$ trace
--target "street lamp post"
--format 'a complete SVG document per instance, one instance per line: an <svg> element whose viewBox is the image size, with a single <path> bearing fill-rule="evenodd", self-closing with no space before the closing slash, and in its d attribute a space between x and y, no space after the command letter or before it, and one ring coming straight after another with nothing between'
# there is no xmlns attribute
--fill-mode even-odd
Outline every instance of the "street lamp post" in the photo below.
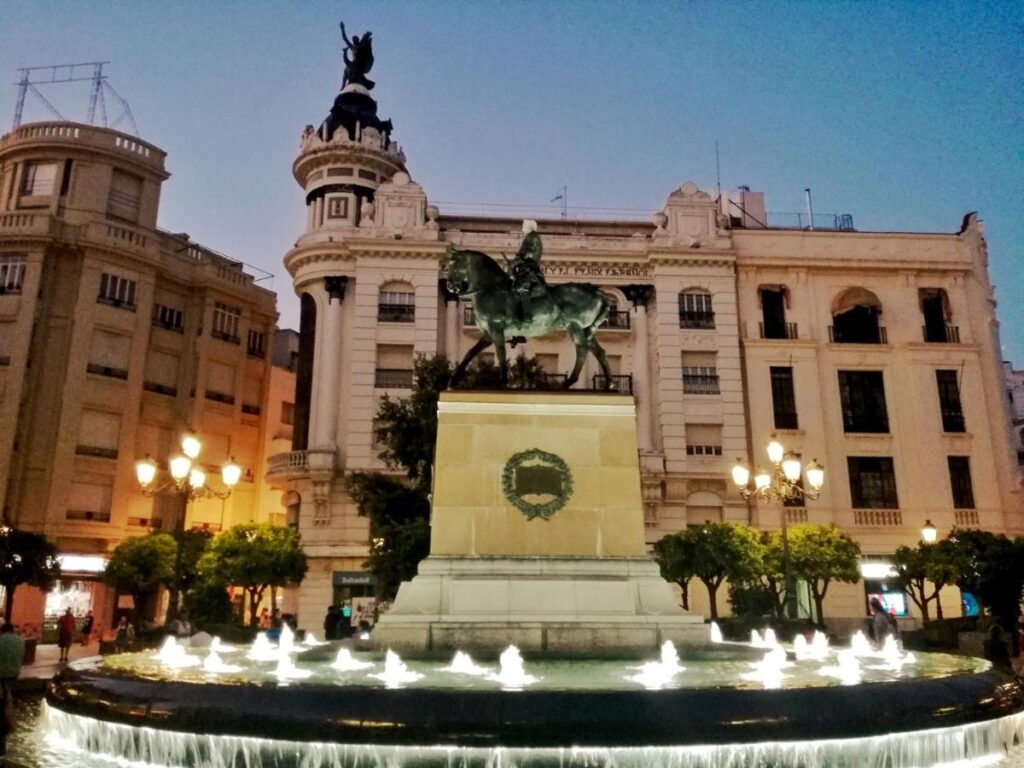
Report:
<svg viewBox="0 0 1024 768"><path fill-rule="evenodd" d="M751 469L739 459L731 471L734 482L745 499L755 497L767 502L781 502L781 533L783 548L783 564L785 588L785 611L788 618L795 619L797 615L797 603L795 585L791 568L785 502L791 499L818 499L824 482L824 468L814 459L804 467L799 454L785 451L784 446L773 437L766 448L772 468L768 470L758 467L753 476L753 486L751 486ZM801 483L801 476L805 477L806 483Z"/></svg>
<svg viewBox="0 0 1024 768"><path fill-rule="evenodd" d="M206 474L197 461L202 445L194 435L186 433L181 442L181 453L172 456L167 464L171 479L163 484L153 485L160 466L149 456L136 462L136 476L145 497L172 496L178 499L180 503L175 517L173 534L177 544L172 586L169 591L168 622L177 618L179 611L179 599L182 576L183 534L189 501L199 498L228 498L241 478L242 469L231 459L221 467L221 479L227 490L217 492L206 485Z"/></svg>

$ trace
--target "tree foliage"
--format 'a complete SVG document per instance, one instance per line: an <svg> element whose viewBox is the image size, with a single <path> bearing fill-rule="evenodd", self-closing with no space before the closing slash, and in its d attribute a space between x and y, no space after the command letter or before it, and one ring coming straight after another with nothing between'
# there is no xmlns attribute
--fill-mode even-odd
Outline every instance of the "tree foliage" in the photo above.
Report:
<svg viewBox="0 0 1024 768"><path fill-rule="evenodd" d="M659 566L663 578L680 586L681 590L681 605L684 610L689 610L689 588L690 582L696 575L694 568L695 561L692 538L684 535L686 531L673 534L668 534L654 544L654 557Z"/></svg>
<svg viewBox="0 0 1024 768"><path fill-rule="evenodd" d="M104 573L104 580L119 590L130 593L134 599L136 625L143 618L149 597L159 586L170 584L174 576L174 568L177 544L169 533L155 532L144 536L127 538L121 541L112 552Z"/></svg>
<svg viewBox="0 0 1024 768"><path fill-rule="evenodd" d="M718 619L717 592L724 580L739 582L749 581L754 578L761 568L761 543L756 532L747 526L725 523L711 523L693 528L662 538L676 538L676 542L667 542L658 549L661 542L655 545L663 574L676 574L679 578L665 577L677 582L688 574L690 578L696 577L706 586L709 596L711 619Z"/></svg>
<svg viewBox="0 0 1024 768"><path fill-rule="evenodd" d="M788 528L788 536L791 566L794 577L806 581L815 604L816 621L824 624L823 602L830 584L834 581L856 583L860 578L859 566L861 550L858 544L847 534L834 525L821 525L805 523Z"/></svg>
<svg viewBox="0 0 1024 768"><path fill-rule="evenodd" d="M60 576L60 570L56 545L42 534L5 527L0 531L0 583L5 589L5 617L10 620L16 588L21 584L28 584L47 591Z"/></svg>
<svg viewBox="0 0 1024 768"><path fill-rule="evenodd" d="M1004 535L973 529L954 529L943 543L948 547L949 559L953 567L957 586L963 591L973 594L988 611L999 618L1005 628L1013 628L1020 614L1020 603L1024 586L1024 538L1018 537L1012 540Z"/></svg>
<svg viewBox="0 0 1024 768"><path fill-rule="evenodd" d="M391 468L404 470L405 481L383 473L353 473L347 480L348 490L362 515L370 519L371 553L364 565L376 576L378 597L392 599L400 583L413 577L419 562L429 554L429 496L432 480L433 459L437 433L437 406L440 394L447 389L454 369L444 355L418 357L414 363L413 390L409 396L401 399L383 398L377 410L375 438L383 447L378 456ZM539 389L547 385L544 371L535 359L520 355L510 364L508 388ZM489 361L478 358L466 375L460 387L468 389L496 389L502 387L499 368Z"/></svg>
<svg viewBox="0 0 1024 768"><path fill-rule="evenodd" d="M259 602L266 589L272 586L280 587L300 583L304 577L308 567L305 555L302 550L298 532L294 528L264 523L246 523L231 528L215 536L199 560L199 571L204 579L214 583L229 584L243 588L249 596L250 624L256 624Z"/></svg>
<svg viewBox="0 0 1024 768"><path fill-rule="evenodd" d="M729 600L735 614L739 615L784 617L786 595L782 539L780 531L761 531L760 536L760 558L756 572L748 579L741 581L731 581L729 587Z"/></svg>
<svg viewBox="0 0 1024 768"><path fill-rule="evenodd" d="M930 617L929 607L931 602L935 602L937 619L943 619L941 602L939 597L941 589L947 585L955 583L958 575L952 549L947 540L934 543L920 543L915 547L900 546L895 552L893 558L893 567L897 574L896 583L909 594L911 599L921 612L924 621L928 621ZM928 586L931 582L932 590L929 595Z"/></svg>

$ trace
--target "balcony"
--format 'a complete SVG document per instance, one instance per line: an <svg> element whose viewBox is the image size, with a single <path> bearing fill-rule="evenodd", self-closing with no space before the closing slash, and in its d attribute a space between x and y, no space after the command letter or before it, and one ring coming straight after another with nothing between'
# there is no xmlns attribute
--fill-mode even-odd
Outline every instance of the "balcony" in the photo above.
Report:
<svg viewBox="0 0 1024 768"><path fill-rule="evenodd" d="M976 509L959 509L955 511L955 522L956 526L967 527L976 527L980 525L978 513Z"/></svg>
<svg viewBox="0 0 1024 768"><path fill-rule="evenodd" d="M162 384L148 381L144 381L143 386L144 390L168 396L177 396L177 389L175 386Z"/></svg>
<svg viewBox="0 0 1024 768"><path fill-rule="evenodd" d="M128 311L135 312L137 308L136 304L126 299L106 297L101 295L97 297L97 303Z"/></svg>
<svg viewBox="0 0 1024 768"><path fill-rule="evenodd" d="M888 344L887 331L885 327L880 326L875 329L857 329L857 333L834 326L829 326L829 342L839 344Z"/></svg>
<svg viewBox="0 0 1024 768"><path fill-rule="evenodd" d="M268 480L284 480L309 476L309 451L301 450L277 454L269 457L266 476Z"/></svg>
<svg viewBox="0 0 1024 768"><path fill-rule="evenodd" d="M689 311L679 310L679 327L685 329L713 330L715 327L715 313L711 311Z"/></svg>
<svg viewBox="0 0 1024 768"><path fill-rule="evenodd" d="M796 322L772 323L766 324L759 321L759 337L762 339L798 339L798 327Z"/></svg>
<svg viewBox="0 0 1024 768"><path fill-rule="evenodd" d="M924 341L928 343L937 343L960 344L960 338L959 327L952 325L947 324L937 327L922 326L922 330Z"/></svg>
<svg viewBox="0 0 1024 768"><path fill-rule="evenodd" d="M630 330L630 312L626 310L616 311L610 311L604 324L598 330Z"/></svg>
<svg viewBox="0 0 1024 768"><path fill-rule="evenodd" d="M231 394L219 392L214 390L207 389L205 392L205 399L229 405L235 405L235 397Z"/></svg>
<svg viewBox="0 0 1024 768"><path fill-rule="evenodd" d="M856 526L875 527L897 527L902 526L902 515L900 510L892 509L854 509L854 522Z"/></svg>
<svg viewBox="0 0 1024 768"><path fill-rule="evenodd" d="M682 377L684 394L712 395L716 395L720 394L719 375L693 374L688 374L684 373Z"/></svg>
<svg viewBox="0 0 1024 768"><path fill-rule="evenodd" d="M601 374L593 375L592 382L592 389L602 391L610 391L625 394L632 394L632 375L613 375L610 377L610 387L605 390L605 385L609 378Z"/></svg>
<svg viewBox="0 0 1024 768"><path fill-rule="evenodd" d="M91 363L87 365L87 372L97 375L124 380L128 379L128 370Z"/></svg>
<svg viewBox="0 0 1024 768"><path fill-rule="evenodd" d="M806 523L808 522L808 510L804 507L786 507L783 511L786 517L787 524L792 525Z"/></svg>
<svg viewBox="0 0 1024 768"><path fill-rule="evenodd" d="M413 369L383 369L379 368L375 370L375 387L385 389L411 389L413 384Z"/></svg>
<svg viewBox="0 0 1024 768"><path fill-rule="evenodd" d="M382 322L403 323L413 323L415 320L415 306L411 304L378 304L378 321Z"/></svg>
<svg viewBox="0 0 1024 768"><path fill-rule="evenodd" d="M236 345L240 345L241 341L240 337L227 331L214 329L210 334L212 338Z"/></svg>

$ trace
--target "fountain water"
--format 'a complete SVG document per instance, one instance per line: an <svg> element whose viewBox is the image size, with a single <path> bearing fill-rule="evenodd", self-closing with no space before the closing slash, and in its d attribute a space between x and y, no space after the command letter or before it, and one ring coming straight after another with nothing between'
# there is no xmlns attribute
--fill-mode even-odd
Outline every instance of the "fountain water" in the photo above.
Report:
<svg viewBox="0 0 1024 768"><path fill-rule="evenodd" d="M819 671L823 675L836 678L844 685L855 685L860 683L862 674L858 652L853 648L840 650L836 655L836 664L822 667Z"/></svg>
<svg viewBox="0 0 1024 768"><path fill-rule="evenodd" d="M350 650L346 647L342 647L338 651L335 661L331 665L333 669L343 672L356 671L372 667L373 663L360 661L355 658Z"/></svg>
<svg viewBox="0 0 1024 768"><path fill-rule="evenodd" d="M783 669L789 665L785 651L781 646L776 644L765 654L762 660L752 664L753 670L742 675L743 679L759 682L767 689L781 688L784 677Z"/></svg>
<svg viewBox="0 0 1024 768"><path fill-rule="evenodd" d="M665 641L661 647L659 661L645 663L637 668L638 672L626 679L639 683L649 690L658 690L670 684L675 676L684 670L679 661L678 653L672 641Z"/></svg>
<svg viewBox="0 0 1024 768"><path fill-rule="evenodd" d="M242 666L225 664L219 654L211 649L202 664L202 668L205 673L214 674L231 674L240 672L244 669Z"/></svg>
<svg viewBox="0 0 1024 768"><path fill-rule="evenodd" d="M717 622L711 622L710 627L710 641L713 643L722 643L724 640L721 630Z"/></svg>
<svg viewBox="0 0 1024 768"><path fill-rule="evenodd" d="M248 652L247 656L250 660L262 662L277 661L280 655L279 649L270 641L265 632L261 632L256 635L253 643Z"/></svg>
<svg viewBox="0 0 1024 768"><path fill-rule="evenodd" d="M489 679L499 682L502 688L508 690L519 690L530 684L537 682L537 678L526 673L522 657L517 647L513 645L507 648L499 657L499 673L488 675Z"/></svg>
<svg viewBox="0 0 1024 768"><path fill-rule="evenodd" d="M168 669L184 669L200 665L202 660L189 654L184 646L180 645L173 636L168 636L158 652L152 658Z"/></svg>
<svg viewBox="0 0 1024 768"><path fill-rule="evenodd" d="M457 651L454 656L451 663L448 667L442 668L442 671L458 674L477 676L485 676L493 673L488 668L477 665L468 653Z"/></svg>
<svg viewBox="0 0 1024 768"><path fill-rule="evenodd" d="M382 680L388 688L397 688L404 684L415 682L423 678L423 674L410 670L397 654L389 649L386 653L385 663L383 672L373 674L369 676Z"/></svg>

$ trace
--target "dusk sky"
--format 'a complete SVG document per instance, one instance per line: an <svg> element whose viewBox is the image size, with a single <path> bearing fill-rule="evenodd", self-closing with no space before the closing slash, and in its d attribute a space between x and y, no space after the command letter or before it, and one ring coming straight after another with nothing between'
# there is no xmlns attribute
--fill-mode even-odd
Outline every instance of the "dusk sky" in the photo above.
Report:
<svg viewBox="0 0 1024 768"><path fill-rule="evenodd" d="M716 185L715 142L720 144L722 188L744 184L765 193L769 212L803 212L805 187L812 187L815 213L851 213L857 229L956 232L967 211L977 210L985 223L1006 358L1024 365L1024 58L1021 47L1024 3L715 3L511 2L290 3L6 2L0 20L0 131L10 129L19 67L106 59L111 84L131 105L141 137L167 151L171 178L164 186L159 225L273 273L282 326L297 326L298 304L280 260L304 227L303 195L290 174L302 127L323 120L342 81L340 19L352 34L373 30L376 63L371 73L381 116L392 118L412 175L444 213L454 203L518 203L541 215L564 184L571 206L627 209L647 219L685 179L710 189ZM88 83L52 85L42 91L67 119L86 120ZM23 121L50 119L50 112L30 94ZM121 109L108 97L111 122Z"/></svg>

